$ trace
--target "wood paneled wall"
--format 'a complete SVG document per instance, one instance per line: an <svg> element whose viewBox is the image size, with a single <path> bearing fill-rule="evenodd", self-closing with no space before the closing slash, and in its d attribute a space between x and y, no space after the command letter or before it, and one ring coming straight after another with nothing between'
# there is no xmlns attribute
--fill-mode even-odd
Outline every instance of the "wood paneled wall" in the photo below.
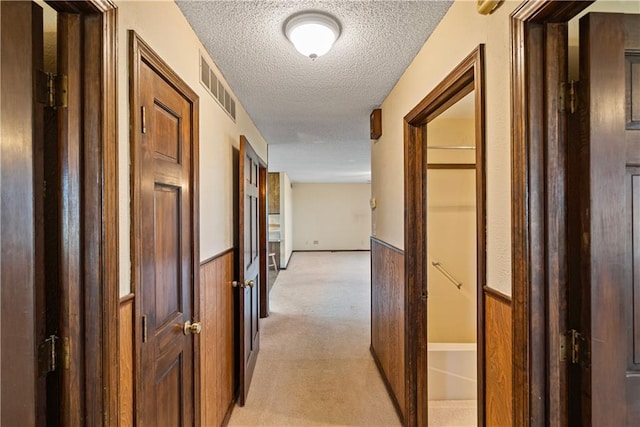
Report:
<svg viewBox="0 0 640 427"><path fill-rule="evenodd" d="M371 293L372 297L371 320L371 351L400 417L404 420L405 408L405 347L404 343L405 325L404 255L403 251L375 238L371 238Z"/></svg>
<svg viewBox="0 0 640 427"><path fill-rule="evenodd" d="M229 250L204 262L200 267L200 307L202 331L200 335L201 393L201 418L203 426L221 426L227 423L235 402L234 365L234 306L232 285L234 270L233 250ZM134 331L133 327L134 311L134 295L130 294L120 299L119 342L120 353L119 360L119 393L120 427L135 426L134 411Z"/></svg>
<svg viewBox="0 0 640 427"><path fill-rule="evenodd" d="M234 305L232 284L234 272L233 250L229 250L202 263L200 267L200 307L202 330L200 337L201 341L201 394L202 426L221 426L227 423L235 402L234 365Z"/></svg>
<svg viewBox="0 0 640 427"><path fill-rule="evenodd" d="M491 288L485 287L484 292L485 314L485 385L486 395L485 408L486 426L512 426L512 408L512 321L511 298Z"/></svg>
<svg viewBox="0 0 640 427"><path fill-rule="evenodd" d="M120 427L134 427L134 422L134 335L133 323L134 315L134 294L130 294L120 299L119 326L119 393Z"/></svg>

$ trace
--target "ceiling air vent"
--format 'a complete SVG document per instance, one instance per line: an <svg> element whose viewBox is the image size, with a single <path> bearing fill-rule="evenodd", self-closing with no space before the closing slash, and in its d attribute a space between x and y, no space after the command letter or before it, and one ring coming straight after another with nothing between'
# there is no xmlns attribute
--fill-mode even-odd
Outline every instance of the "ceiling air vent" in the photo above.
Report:
<svg viewBox="0 0 640 427"><path fill-rule="evenodd" d="M212 68L202 54L200 56L200 81L210 94L235 122L236 118L236 103L229 92L225 87L222 82L214 72Z"/></svg>

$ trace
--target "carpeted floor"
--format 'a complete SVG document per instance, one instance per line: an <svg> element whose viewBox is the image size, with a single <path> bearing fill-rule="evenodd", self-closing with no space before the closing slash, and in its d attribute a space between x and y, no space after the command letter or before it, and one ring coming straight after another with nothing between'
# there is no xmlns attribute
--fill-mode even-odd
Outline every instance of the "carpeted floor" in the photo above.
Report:
<svg viewBox="0 0 640 427"><path fill-rule="evenodd" d="M235 406L228 426L296 426L359 426L384 427L399 426L400 422L369 352L370 336L370 261L368 252L297 252L292 257L288 269L279 271L271 293L271 316L261 321L261 347L246 407ZM476 426L477 405L475 401L429 401L429 425L433 427Z"/></svg>
<svg viewBox="0 0 640 427"><path fill-rule="evenodd" d="M368 252L338 252L298 253L294 254L287 270L280 271L271 293L271 316L261 322L261 347L246 406L235 408L228 426L399 426L400 422L369 352L370 336L370 265Z"/></svg>

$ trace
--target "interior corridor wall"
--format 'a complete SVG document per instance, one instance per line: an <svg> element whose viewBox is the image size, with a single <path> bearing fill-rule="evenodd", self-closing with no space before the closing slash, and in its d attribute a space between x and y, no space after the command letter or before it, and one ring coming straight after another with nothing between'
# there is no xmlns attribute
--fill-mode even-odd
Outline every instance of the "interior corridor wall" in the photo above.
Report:
<svg viewBox="0 0 640 427"><path fill-rule="evenodd" d="M267 147L266 142L227 83L223 80L236 101L237 118L234 122L199 82L199 64L200 52L204 53L210 64L214 63L175 3L166 1L116 1L118 9L118 75L119 207L120 295L126 295L131 291L130 238L130 176L129 113L129 43L128 30L133 29L199 96L200 196L200 260L205 260L233 247L234 211L234 154L238 149L240 135L245 135L263 159L267 160ZM214 66L215 73L222 78L222 73Z"/></svg>
<svg viewBox="0 0 640 427"><path fill-rule="evenodd" d="M404 250L404 137L403 118L412 109L457 65L475 48L483 42L486 46L485 71L486 117L487 285L511 296L511 277L510 132L510 58L509 15L521 2L512 0L504 2L497 11L487 17L477 13L476 2L459 0L455 2L382 104L382 137L372 143L372 196L377 199L377 207L373 212L373 229L375 237Z"/></svg>
<svg viewBox="0 0 640 427"><path fill-rule="evenodd" d="M371 225L371 212L369 202L371 195L371 184L359 183L294 183L293 188L293 251L316 250L368 250Z"/></svg>
<svg viewBox="0 0 640 427"><path fill-rule="evenodd" d="M281 248L280 263L282 268L286 268L293 251L293 210L292 185L289 176L284 172L280 172L280 201L281 223Z"/></svg>

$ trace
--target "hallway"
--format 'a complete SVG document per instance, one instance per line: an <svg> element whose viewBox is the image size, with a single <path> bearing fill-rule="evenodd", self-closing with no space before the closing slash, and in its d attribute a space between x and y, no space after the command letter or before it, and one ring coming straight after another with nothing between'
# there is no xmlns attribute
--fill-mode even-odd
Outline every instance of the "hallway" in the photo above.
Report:
<svg viewBox="0 0 640 427"><path fill-rule="evenodd" d="M246 406L234 409L228 426L400 426L399 420L369 351L370 339L370 275L369 252L296 252L292 258L288 270L281 270L271 294L271 316L261 322L261 348Z"/></svg>

